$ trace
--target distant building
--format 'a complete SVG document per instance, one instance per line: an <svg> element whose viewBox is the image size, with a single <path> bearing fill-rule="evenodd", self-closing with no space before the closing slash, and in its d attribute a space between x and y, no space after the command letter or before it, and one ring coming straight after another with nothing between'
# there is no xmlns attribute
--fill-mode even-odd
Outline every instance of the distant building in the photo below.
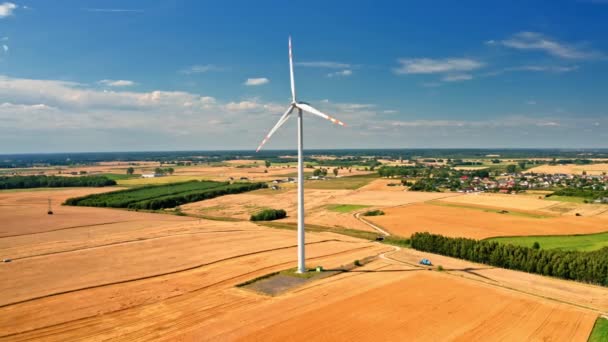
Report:
<svg viewBox="0 0 608 342"><path fill-rule="evenodd" d="M155 173L150 173L148 174L143 174L142 173L141 178L152 178L161 177L164 175Z"/></svg>

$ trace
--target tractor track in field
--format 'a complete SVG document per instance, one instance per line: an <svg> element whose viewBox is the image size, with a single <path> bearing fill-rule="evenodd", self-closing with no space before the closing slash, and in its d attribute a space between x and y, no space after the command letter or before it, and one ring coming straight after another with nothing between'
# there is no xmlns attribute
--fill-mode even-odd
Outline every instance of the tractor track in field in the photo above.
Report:
<svg viewBox="0 0 608 342"><path fill-rule="evenodd" d="M276 248L234 256L218 260L202 265L156 275L143 277L129 280L97 285L38 297L10 304L0 305L0 308L46 298L79 291L84 290L142 280L183 272L210 265L219 264L236 259L275 251L297 247L297 245ZM244 280L250 277L254 277L259 274L265 272L269 272L286 267L293 264L293 261L287 261L276 264L266 266L244 273L217 281L175 296L171 296L163 299L164 300L185 295L189 295L228 283L236 281ZM309 260L316 260L346 254L370 248L373 246L363 246L356 248L309 258ZM1 339L17 336L23 334L45 329L51 328L65 324L67 322L62 322L42 327L17 332L4 335L0 335ZM120 312L135 308L153 304L159 301L152 303L146 303L113 310L103 314ZM357 243L352 241L345 241L337 239L329 239L306 244L315 244L329 242L334 242ZM87 320L96 315L90 315L69 321L70 323Z"/></svg>
<svg viewBox="0 0 608 342"><path fill-rule="evenodd" d="M19 257L11 258L12 261L22 260L27 259L40 257L58 254L76 252L95 249L125 244L135 243L153 240L173 237L187 235L193 235L213 233L227 233L249 231L251 230L236 229L234 230L219 230L199 232L190 232L170 234L161 236L146 238L139 238L130 240L113 242L105 244L77 248L59 251L38 254L34 255L30 255Z"/></svg>
<svg viewBox="0 0 608 342"><path fill-rule="evenodd" d="M287 249L296 248L298 244L286 246L236 255L206 263L202 263L184 268L135 278L116 281L92 285L79 288L62 291L17 301L0 305L0 308L8 307L14 305L30 302L37 300L65 294L109 286L133 282L148 279L185 272L212 265L248 256L260 254ZM310 245L329 242L358 243L353 241L345 241L337 239L328 239L305 244ZM370 248L365 246L349 250L350 251L361 249ZM345 253L343 252L339 252L335 254Z"/></svg>

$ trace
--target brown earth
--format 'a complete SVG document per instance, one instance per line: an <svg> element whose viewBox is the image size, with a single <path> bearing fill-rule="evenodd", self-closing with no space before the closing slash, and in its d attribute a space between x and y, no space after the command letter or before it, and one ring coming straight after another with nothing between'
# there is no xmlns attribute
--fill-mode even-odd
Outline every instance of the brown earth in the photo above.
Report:
<svg viewBox="0 0 608 342"><path fill-rule="evenodd" d="M589 175L601 175L605 172L608 172L608 163L596 163L598 164L582 165L571 164L559 165L543 165L539 166L526 170L526 173L543 173L554 174L558 173L565 174L580 174L584 171Z"/></svg>
<svg viewBox="0 0 608 342"><path fill-rule="evenodd" d="M367 218L372 222L386 229L390 232L402 236L409 236L414 233L427 231L432 233L455 237L466 237L480 239L499 236L539 235L552 235L585 234L608 231L608 222L604 219L596 217L584 217L564 216L545 218L538 218L488 212L475 209L459 208L423 203L417 203L411 205L384 209L385 215Z"/></svg>

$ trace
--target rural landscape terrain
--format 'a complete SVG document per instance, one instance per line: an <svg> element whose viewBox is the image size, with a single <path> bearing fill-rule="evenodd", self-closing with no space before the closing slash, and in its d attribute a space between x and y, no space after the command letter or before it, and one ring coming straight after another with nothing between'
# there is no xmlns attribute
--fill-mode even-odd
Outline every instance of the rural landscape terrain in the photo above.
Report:
<svg viewBox="0 0 608 342"><path fill-rule="evenodd" d="M358 1L42 0L0 0L0 342L144 341L411 342L608 342L608 0L514 1L465 0Z"/></svg>
<svg viewBox="0 0 608 342"><path fill-rule="evenodd" d="M313 151L305 161L306 257L307 274L293 273L297 261L295 158L289 151L271 151L256 155L244 152L172 152L117 154L79 154L63 155L5 155L0 158L0 221L0 341L44 340L247 340L476 340L603 341L608 334L608 151L506 150L355 150L351 151Z"/></svg>

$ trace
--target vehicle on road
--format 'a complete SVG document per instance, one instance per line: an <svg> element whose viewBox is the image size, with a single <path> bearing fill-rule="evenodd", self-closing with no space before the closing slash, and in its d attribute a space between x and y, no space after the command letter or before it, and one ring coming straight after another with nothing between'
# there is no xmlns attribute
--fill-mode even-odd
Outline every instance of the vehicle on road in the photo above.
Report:
<svg viewBox="0 0 608 342"><path fill-rule="evenodd" d="M423 258L419 263L422 265L428 266L432 266L432 262L429 259Z"/></svg>

